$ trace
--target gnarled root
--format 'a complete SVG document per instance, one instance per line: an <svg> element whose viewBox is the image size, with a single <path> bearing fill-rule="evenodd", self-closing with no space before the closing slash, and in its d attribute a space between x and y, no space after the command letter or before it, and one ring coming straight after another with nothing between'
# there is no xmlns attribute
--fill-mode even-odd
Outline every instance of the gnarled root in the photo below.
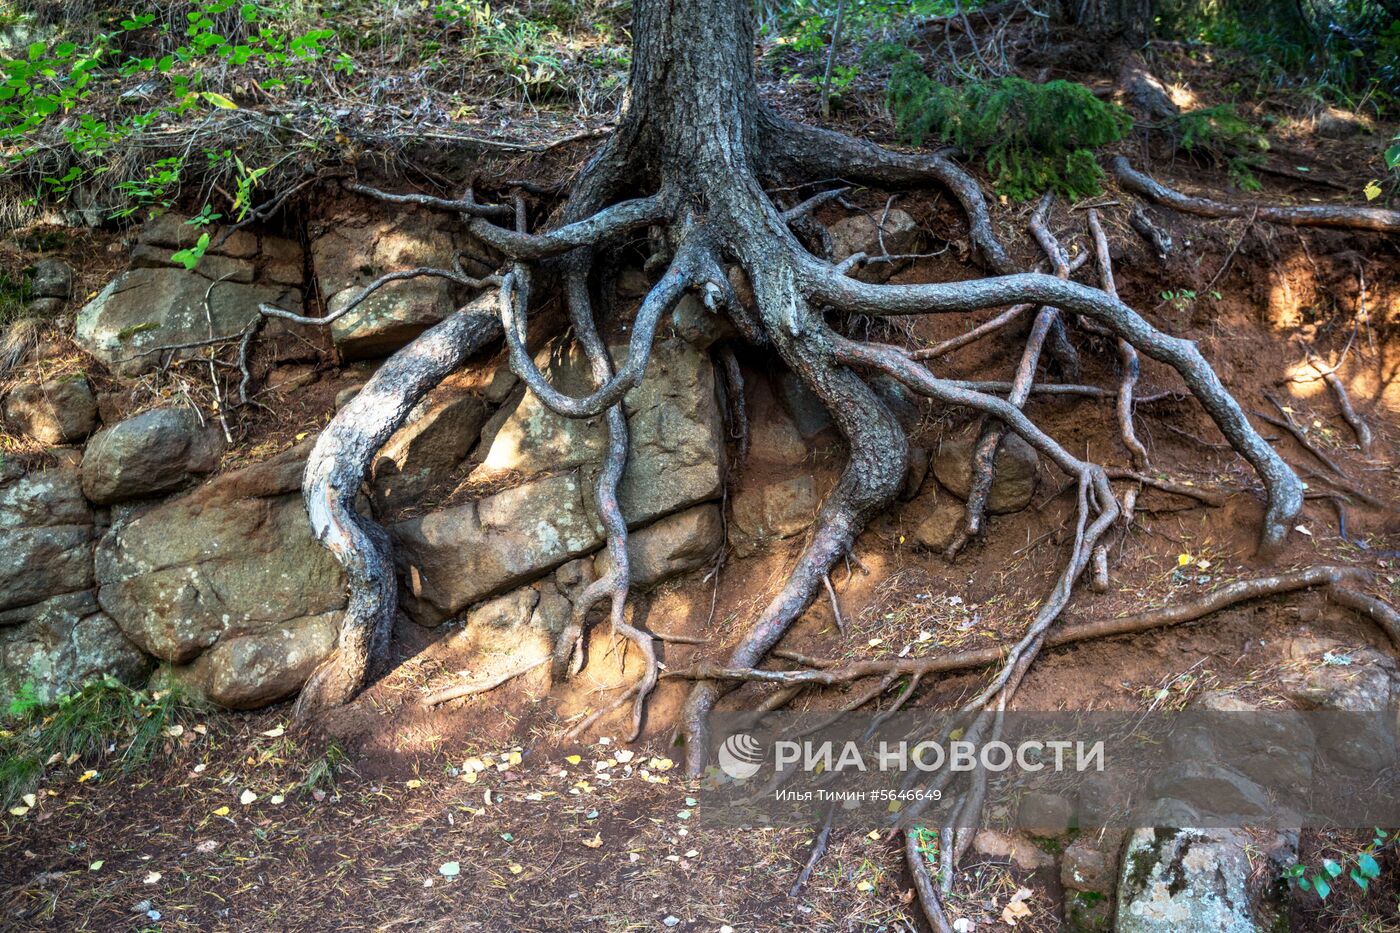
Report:
<svg viewBox="0 0 1400 933"><path fill-rule="evenodd" d="M387 532L357 511L355 503L378 451L406 419L414 404L467 359L501 335L500 320L486 310L496 299L488 294L434 326L389 358L319 436L308 459L303 476L303 493L313 533L346 570L350 596L334 652L313 672L295 703L294 716L301 721L321 708L344 704L363 688L386 653L397 604L397 581Z"/></svg>

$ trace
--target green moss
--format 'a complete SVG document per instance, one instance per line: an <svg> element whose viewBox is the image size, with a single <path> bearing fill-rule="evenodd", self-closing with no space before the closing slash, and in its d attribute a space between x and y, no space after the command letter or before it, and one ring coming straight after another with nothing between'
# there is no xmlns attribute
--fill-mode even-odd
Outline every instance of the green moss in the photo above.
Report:
<svg viewBox="0 0 1400 933"><path fill-rule="evenodd" d="M922 60L908 49L885 45L874 52L876 58L892 63L886 98L901 138L916 146L931 138L949 142L984 160L998 193L1014 200L1029 200L1049 188L1073 200L1100 193L1103 174L1093 150L1121 139L1131 127L1131 118L1121 107L1101 101L1084 85L1061 80L1038 85L1013 76L956 87L939 84L924 71Z"/></svg>

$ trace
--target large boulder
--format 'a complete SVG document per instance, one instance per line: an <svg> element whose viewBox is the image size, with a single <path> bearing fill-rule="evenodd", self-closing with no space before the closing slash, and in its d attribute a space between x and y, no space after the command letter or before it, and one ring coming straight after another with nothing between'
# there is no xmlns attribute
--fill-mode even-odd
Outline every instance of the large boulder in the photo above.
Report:
<svg viewBox="0 0 1400 933"><path fill-rule="evenodd" d="M63 300L69 298L72 292L74 277L73 269L67 262L56 258L46 258L37 262L30 273L29 293L32 297Z"/></svg>
<svg viewBox="0 0 1400 933"><path fill-rule="evenodd" d="M477 441L479 433L490 412L488 401L470 388L447 383L431 393L412 409L405 423L381 449L372 466L371 485L378 507L398 507L414 502L435 482L450 474L466 457Z"/></svg>
<svg viewBox="0 0 1400 933"><path fill-rule="evenodd" d="M174 268L134 268L116 277L78 312L75 339L83 348L122 375L134 376L158 368L163 354L155 348L194 343L216 337L238 337L259 314L259 304L268 303L294 311L301 309L297 291L283 287L257 285L228 281L216 284L200 273Z"/></svg>
<svg viewBox="0 0 1400 933"><path fill-rule="evenodd" d="M89 500L101 504L109 504L172 491L184 485L194 476L209 473L217 468L224 450L223 438L216 424L202 420L198 412L186 407L150 410L98 432L87 445L82 464L82 487Z"/></svg>
<svg viewBox="0 0 1400 933"><path fill-rule="evenodd" d="M1117 890L1116 933L1176 933L1187 930L1220 933L1249 933L1276 928L1266 891L1251 885L1251 852L1258 848L1248 835L1231 829L1143 828L1132 833L1123 855Z"/></svg>
<svg viewBox="0 0 1400 933"><path fill-rule="evenodd" d="M453 268L454 257L463 252L468 271L480 275L491 271L491 261L472 261L488 252L454 218L411 205L390 211L361 209L349 199L313 227L310 251L316 283L327 302L327 313L336 313L349 305L365 286L386 273L421 267ZM331 324L332 338L344 359L362 359L386 356L460 307L465 296L461 286L445 278L425 276L389 283Z"/></svg>
<svg viewBox="0 0 1400 933"><path fill-rule="evenodd" d="M941 551L951 543L960 529L965 514L963 504L950 495L936 483L928 482L919 494L902 509L899 515L901 533L918 545L927 549Z"/></svg>
<svg viewBox="0 0 1400 933"><path fill-rule="evenodd" d="M884 256L907 256L917 252L921 237L920 228L912 216L897 207L883 212L858 213L829 225L829 232L832 243L832 260L838 262L856 253L863 253L872 258ZM880 262L861 266L854 274L859 278L873 282L887 280L897 268L898 262Z"/></svg>
<svg viewBox="0 0 1400 933"><path fill-rule="evenodd" d="M344 575L332 555L313 538L299 491L307 444L270 460L217 478L176 499L161 503L113 526L97 547L95 563L99 602L132 641L155 657L190 668L176 673L217 701L239 707L263 704L293 694L333 645L335 621L346 600Z"/></svg>
<svg viewBox="0 0 1400 933"><path fill-rule="evenodd" d="M672 335L657 339L643 382L623 398L629 431L627 467L619 488L619 502L629 525L639 525L693 504L718 498L722 490L724 442L713 367L707 355ZM507 475L537 475L583 467L590 488L603 455L606 438L605 418L573 419L557 416L528 391L505 405L484 434L481 464L472 474L475 480ZM571 395L586 395L593 389L586 360L576 346L547 348L535 360L553 386ZM619 365L627 358L626 346L614 346L611 353Z"/></svg>
<svg viewBox="0 0 1400 933"><path fill-rule="evenodd" d="M261 627L243 634L227 634L187 666L175 668L171 673L174 680L211 702L230 709L254 709L296 694L315 669L335 647L342 613L335 611L296 619L285 624Z"/></svg>
<svg viewBox="0 0 1400 933"><path fill-rule="evenodd" d="M6 420L24 434L46 445L78 444L96 429L98 422L96 399L86 378L82 374L43 382L20 383L5 397L4 410Z"/></svg>
<svg viewBox="0 0 1400 933"><path fill-rule="evenodd" d="M93 581L93 513L82 493L78 472L71 469L53 469L25 475L0 463L0 611L15 610L8 618L12 624L30 619L23 608L38 605L49 598L90 588Z"/></svg>
<svg viewBox="0 0 1400 933"><path fill-rule="evenodd" d="M591 552L603 542L605 532L588 503L582 478L576 471L544 477L479 500L453 506L402 522L390 529L396 543L395 556L405 581L404 609L416 622L434 626L474 603L536 579L569 560Z"/></svg>
<svg viewBox="0 0 1400 933"><path fill-rule="evenodd" d="M1038 453L1018 435L1008 432L998 449L994 462L993 479L986 510L992 514L1005 514L1022 510L1030 504L1037 484ZM975 430L942 442L933 461L933 471L938 481L964 502L970 493L972 478L971 459L980 433Z"/></svg>
<svg viewBox="0 0 1400 933"><path fill-rule="evenodd" d="M734 499L733 512L736 545L741 554L752 553L766 540L790 537L804 531L813 521L819 504L814 477L809 474L798 474L787 479L774 481L764 485L750 484L741 488Z"/></svg>
<svg viewBox="0 0 1400 933"><path fill-rule="evenodd" d="M662 519L628 535L628 557L631 585L636 591L649 588L664 580L709 565L723 543L723 520L718 504L705 504ZM602 577L611 570L612 562L608 552L603 549L595 560L596 576Z"/></svg>
<svg viewBox="0 0 1400 933"><path fill-rule="evenodd" d="M73 690L92 677L111 676L130 685L138 685L151 670L152 660L125 636L111 618L102 612L91 589L54 597L35 606L0 613L0 707L29 685L43 702L49 702Z"/></svg>

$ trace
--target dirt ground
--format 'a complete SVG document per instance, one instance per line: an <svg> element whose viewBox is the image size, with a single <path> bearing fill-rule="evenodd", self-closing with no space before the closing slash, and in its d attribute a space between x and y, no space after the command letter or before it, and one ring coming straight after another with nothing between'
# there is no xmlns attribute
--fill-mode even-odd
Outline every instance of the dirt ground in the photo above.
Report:
<svg viewBox="0 0 1400 933"><path fill-rule="evenodd" d="M789 896L814 832L705 827L703 790L680 777L674 719L689 684L664 679L651 702L642 740L624 745L626 707L569 743L563 733L630 683L638 663L595 625L583 675L550 691L539 671L485 695L425 708L420 696L472 667L439 633L403 625L389 673L313 735L290 731L286 706L248 714L212 712L191 718L158 764L124 775L113 762L88 778L81 765L58 772L25 818L0 817L0 930L558 931L922 930L899 845L878 833L839 833L802 894ZM1179 247L1163 265L1125 225L1130 197L1114 191L1052 215L1061 241L1085 249L1084 208L1097 205L1108 224L1122 298L1163 329L1193 338L1246 410L1275 413L1264 393L1273 393L1354 484L1382 503L1400 502L1400 248L1380 235L1270 227L1243 219L1208 221L1155 211ZM1400 595L1400 560L1377 555L1400 547L1400 517L1392 509L1349 507L1345 537L1329 501L1309 500L1283 553L1267 563L1252 556L1263 504L1256 479L1193 399L1168 397L1139 407L1137 424L1157 473L1232 493L1223 509L1149 489L1132 530L1116 539L1110 592L1077 592L1065 622L1103 618L1181 598L1250 574L1328 563L1357 564L1377 572L1368 592L1394 603ZM873 523L857 543L851 574L834 578L850 632L842 639L827 601L815 603L782 645L822 658L918 655L1015 641L1058 576L1074 507L1061 478L1045 465L1032 507L991 521L986 538L952 564L914 544L899 509ZM1385 637L1359 618L1310 594L1248 603L1189 626L1046 651L1016 697L1016 708L1146 710L1155 703L1183 704L1203 689L1232 691L1267 704L1291 639L1308 633L1389 651ZM668 667L720 654L778 589L803 543L800 536L638 597L635 617L653 629L705 640L661 649ZM995 930L1007 899L1022 885L1033 890L1020 930L1060 930L1058 877L973 854L949 902L949 914ZM1093 461L1126 466L1109 401L1034 397L1027 412L1070 451ZM320 425L351 375L325 369L231 454L230 467L283 449ZM946 195L908 191L894 202L917 218L931 244L956 244L897 273L902 282L971 278L960 213ZM1300 930L1400 930L1393 851L1372 894L1294 901ZM1363 457L1324 383L1288 381L1307 372L1299 340L1333 361L1345 355L1345 386L1377 435L1372 457ZM939 376L1008 379L1024 335L1015 328L937 362ZM55 253L79 260L84 290L95 290L125 259L111 234L72 234ZM976 692L985 671L941 678L916 696L915 708L948 708ZM1080 334L1086 384L1115 386L1114 348ZM1039 258L1024 231L1031 206L1000 206L999 232L1027 264ZM1255 422L1314 487L1327 487L1322 465L1289 436ZM951 316L919 320L901 339L924 346L967 330L975 321ZM749 409L756 419L774 402L768 364L745 358ZM966 414L932 409L915 441L930 448L970 423ZM1153 166L1177 187L1219 187L1218 171L1181 161ZM810 461L821 491L833 483L843 455L837 438L814 441ZM1327 166L1332 181L1355 182L1320 140L1305 154L1274 151L1279 163ZM1269 198L1329 196L1303 180L1268 176ZM1140 395L1180 388L1174 372L1145 360ZM1349 841L1345 834L1305 834L1301 851L1311 861ZM846 692L809 690L795 708L836 707ZM893 192L854 191L852 201L879 212ZM747 686L725 700L734 709L755 703L765 691ZM6 245L3 264L20 266L34 251ZM87 365L77 354L48 365ZM739 471L734 487L757 480Z"/></svg>

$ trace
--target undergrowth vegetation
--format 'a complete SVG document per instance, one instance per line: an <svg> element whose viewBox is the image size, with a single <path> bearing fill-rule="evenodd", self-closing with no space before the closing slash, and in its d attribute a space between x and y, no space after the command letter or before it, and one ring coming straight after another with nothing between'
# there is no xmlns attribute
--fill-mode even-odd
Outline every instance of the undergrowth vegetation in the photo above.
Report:
<svg viewBox="0 0 1400 933"><path fill-rule="evenodd" d="M1051 189L1073 200L1099 193L1103 176L1093 151L1123 138L1131 127L1131 118L1121 107L1101 101L1084 85L1060 80L1037 84L1012 76L983 81L971 81L956 87L939 83L925 72L921 58L906 49L886 44L874 53L893 64L888 87L888 103L900 136L917 147L930 139L951 143L983 158L999 194L1014 200L1027 200Z"/></svg>
<svg viewBox="0 0 1400 933"><path fill-rule="evenodd" d="M5 213L15 217L40 204L64 202L90 224L170 206L192 180L202 186L202 197L286 184L312 163L353 156L356 130L393 137L393 124L404 121L419 129L467 118L494 99L537 106L550 101L571 113L616 107L629 63L623 12L601 2L604 12L588 19L585 4L552 0L542 6L508 5L498 10L482 0L455 0L388 7L378 0L328 7L296 1L207 0L129 8L24 0L0 16L0 159L7 179ZM237 214L244 204L219 204Z"/></svg>
<svg viewBox="0 0 1400 933"><path fill-rule="evenodd" d="M50 769L85 765L88 769L78 780L90 779L103 769L115 769L125 773L150 761L162 752L168 739L185 728L184 722L199 708L178 690L141 691L131 688L108 676L94 680L51 704L41 702L33 685L25 685L6 711L0 734L0 806L12 807L38 785Z"/></svg>
<svg viewBox="0 0 1400 933"><path fill-rule="evenodd" d="M1400 101L1400 20L1378 0L1302 0L1296 3L1280 3L1269 0L1161 0L1157 6L1157 36L1181 40L1209 55L1234 54L1248 58L1256 87L1243 89L1257 96L1284 89L1301 92L1320 104L1336 104L1354 110L1367 110L1381 118L1392 118Z"/></svg>
<svg viewBox="0 0 1400 933"><path fill-rule="evenodd" d="M1227 169L1232 180L1240 189L1256 191L1262 187L1252 171L1262 163L1269 144L1263 132L1239 114L1233 104L1223 104L1182 113L1177 119L1176 130L1180 147L1187 152L1204 154Z"/></svg>
<svg viewBox="0 0 1400 933"><path fill-rule="evenodd" d="M620 104L629 63L629 0L533 0L495 4L482 0L337 0L177 0L173 3L18 0L0 11L0 222L10 227L34 218L45 205L61 204L71 219L93 224L161 211L181 199L240 220L252 205L300 181L309 167L353 163L366 149L397 149L406 139L446 133L458 122L505 127L504 113L552 111L564 118L607 118ZM955 142L985 163L1003 197L1025 200L1050 187L1071 198L1096 193L1102 177L1093 152L1122 138L1131 128L1126 114L1071 81L1032 83L1013 76L1007 48L1056 41L1043 16L1008 32L1006 13L978 16L981 0L755 0L766 73L820 94L824 115L830 100L884 98L904 142ZM1311 106L1342 105L1385 121L1394 115L1400 90L1400 24L1378 0L1312 0L1282 5L1261 0L1161 0L1153 35L1190 55L1226 55L1257 76L1223 90L1225 99L1279 94ZM1210 101L1167 127L1181 148L1225 169L1238 187L1254 190L1265 137L1230 104ZM969 15L982 46L954 31L928 24Z"/></svg>

